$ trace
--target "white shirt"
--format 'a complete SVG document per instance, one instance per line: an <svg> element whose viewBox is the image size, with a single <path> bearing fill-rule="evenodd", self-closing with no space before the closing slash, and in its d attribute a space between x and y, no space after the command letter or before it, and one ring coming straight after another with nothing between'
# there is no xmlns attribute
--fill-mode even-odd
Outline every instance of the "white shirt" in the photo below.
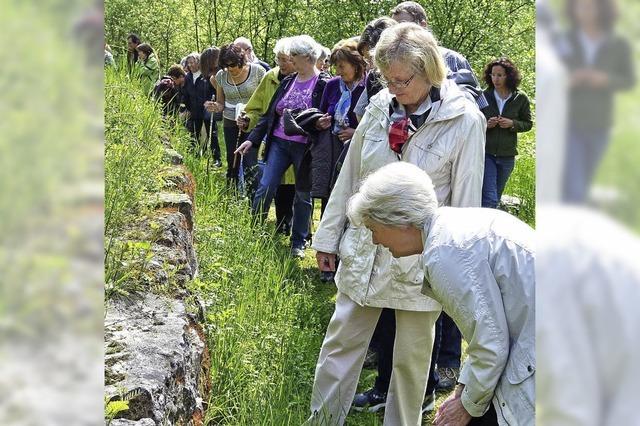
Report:
<svg viewBox="0 0 640 426"><path fill-rule="evenodd" d="M509 100L512 95L510 92L506 99L501 98L497 91L498 90L494 90L494 96L496 100L500 114L502 114L503 109L505 104Z"/></svg>

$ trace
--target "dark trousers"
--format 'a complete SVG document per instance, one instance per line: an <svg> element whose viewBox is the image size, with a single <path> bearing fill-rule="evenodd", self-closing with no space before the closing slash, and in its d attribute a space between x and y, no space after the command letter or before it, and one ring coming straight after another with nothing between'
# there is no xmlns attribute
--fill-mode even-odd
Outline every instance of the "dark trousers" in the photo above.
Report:
<svg viewBox="0 0 640 426"><path fill-rule="evenodd" d="M497 426L498 424L497 418L497 414L493 405L493 403L490 403L490 406L487 412L483 416L474 418L468 424L468 426Z"/></svg>
<svg viewBox="0 0 640 426"><path fill-rule="evenodd" d="M292 226L293 214L293 206L296 193L294 184L281 184L277 190L274 198L277 229L290 230Z"/></svg>
<svg viewBox="0 0 640 426"><path fill-rule="evenodd" d="M371 347L378 355L378 375L375 382L375 387L378 391L387 393L389 387L393 365L393 352L395 337L396 326L395 313L393 309L384 308L380 316L372 338ZM439 349L439 339L441 324L438 320L435 326L435 336L427 385L426 394L432 393L435 389L439 379L435 368L437 356Z"/></svg>
<svg viewBox="0 0 640 426"><path fill-rule="evenodd" d="M235 155L234 152L240 144L246 140L247 133L241 132L235 122L230 120L224 119L224 124L223 131L225 140L227 168L226 177L228 182L237 185L239 177L241 158L243 168L244 180L248 198L252 200L257 188L258 181L256 177L258 173L257 148L252 148L243 156Z"/></svg>
<svg viewBox="0 0 640 426"><path fill-rule="evenodd" d="M216 123L214 120L212 129L210 120L198 119L191 119L187 121L187 127L192 139L192 144L196 147L198 147L200 143L200 137L203 124L205 129L207 140L211 135L211 143L209 148L213 155L214 160L219 161L221 160L221 152L218 139Z"/></svg>
<svg viewBox="0 0 640 426"><path fill-rule="evenodd" d="M437 368L460 368L461 348L461 343L462 337L458 328L451 318L446 313L442 312L438 320L440 324L441 335L439 348L439 352L437 355Z"/></svg>

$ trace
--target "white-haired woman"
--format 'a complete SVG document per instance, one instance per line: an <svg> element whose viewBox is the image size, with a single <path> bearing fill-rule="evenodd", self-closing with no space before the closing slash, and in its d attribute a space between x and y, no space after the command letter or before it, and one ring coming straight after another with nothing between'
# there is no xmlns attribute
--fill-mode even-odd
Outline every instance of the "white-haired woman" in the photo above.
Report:
<svg viewBox="0 0 640 426"><path fill-rule="evenodd" d="M412 165L388 164L370 175L350 201L347 214L352 223L365 225L372 233L372 242L386 247L396 258L420 254L425 276L423 292L441 303L445 312L454 320L468 343L468 357L462 369L456 390L439 409L434 424L460 426L471 424L496 425L533 425L535 421L534 401L535 397L535 301L534 234L530 227L507 213L490 209L473 209L439 208L431 179L424 171Z"/></svg>
<svg viewBox="0 0 640 426"><path fill-rule="evenodd" d="M325 85L329 75L320 72L315 65L320 52L320 45L307 35L301 35L290 38L289 53L296 73L285 78L272 98L267 111L261 118L247 139L235 152L241 153L258 146L265 140L265 167L252 207L253 212L264 219L267 215L271 202L285 172L289 166L294 165L297 183L291 234L291 254L295 257L304 257L304 245L308 232L312 209L310 189L299 187L300 170L307 147L308 138L304 136L290 136L285 134L283 116L285 110L302 110L312 107L319 107Z"/></svg>
<svg viewBox="0 0 640 426"><path fill-rule="evenodd" d="M275 43L274 50L276 67L268 71L251 97L244 109L243 114L237 121L238 126L244 132L250 132L256 125L261 116L267 112L271 100L277 89L284 78L296 72L289 56L290 36L279 40ZM288 235L291 228L293 216L293 204L295 193L295 174L292 166L287 169L274 198L275 205L277 230ZM264 159L264 144L258 154L259 161Z"/></svg>
<svg viewBox="0 0 640 426"><path fill-rule="evenodd" d="M480 206L484 157L485 119L473 102L463 95L454 82L446 80L446 69L435 40L429 31L415 24L399 24L384 30L376 47L375 62L388 87L372 98L352 139L350 148L311 246L317 251L317 262L321 271L335 271L336 254L340 255L341 262L334 279L338 288L335 310L328 327L317 364L311 404L312 421L342 424L351 406L367 347L383 307L395 309L397 327L393 357L393 368L386 400L385 423L410 426L420 424L433 340L433 328L442 307L437 301L421 294L423 275L418 255L397 260L387 251L373 244L370 231L365 227L347 223L346 202L357 190L362 179L384 165L401 161L412 163L429 173L435 185L439 204L463 207Z"/></svg>

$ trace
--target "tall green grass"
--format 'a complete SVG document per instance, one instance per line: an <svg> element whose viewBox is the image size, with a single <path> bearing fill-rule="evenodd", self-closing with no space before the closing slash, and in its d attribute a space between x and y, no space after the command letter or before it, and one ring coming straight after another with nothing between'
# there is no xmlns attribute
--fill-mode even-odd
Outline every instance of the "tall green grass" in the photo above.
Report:
<svg viewBox="0 0 640 426"><path fill-rule="evenodd" d="M519 211L517 213L517 217L535 228L536 178L535 137L535 126L531 131L519 135L518 146L518 150L519 154L516 158L516 162L514 170L508 181L503 194L511 195L519 198L521 203Z"/></svg>
<svg viewBox="0 0 640 426"><path fill-rule="evenodd" d="M105 245L105 295L107 299L116 294L128 295L140 285L143 272L140 268L148 258L150 251L149 244L138 241L135 237L135 226L149 211L149 206L144 202L148 195L159 191L163 185L163 171L166 167L163 158L164 147L162 143L163 139L177 140L181 135L172 131L163 121L158 105L144 94L140 83L135 79L129 79L123 65L118 72L110 68L105 71L105 218L104 223Z"/></svg>

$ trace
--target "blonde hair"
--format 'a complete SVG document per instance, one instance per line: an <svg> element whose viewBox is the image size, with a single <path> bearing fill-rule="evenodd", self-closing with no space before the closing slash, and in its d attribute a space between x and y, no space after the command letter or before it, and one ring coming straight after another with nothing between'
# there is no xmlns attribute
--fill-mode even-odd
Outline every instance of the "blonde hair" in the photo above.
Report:
<svg viewBox="0 0 640 426"><path fill-rule="evenodd" d="M445 79L447 74L445 65L436 40L430 31L414 23L400 23L383 30L375 50L374 58L377 68L383 73L389 69L392 63L397 62L410 67L412 71L421 76L432 86L439 87Z"/></svg>
<svg viewBox="0 0 640 426"><path fill-rule="evenodd" d="M395 162L382 167L367 177L356 194L351 197L348 204L347 212L350 222L357 226L362 224L367 225L372 221L380 224L392 226L413 226L421 229L430 222L438 207L437 199L432 181L426 172L413 164L405 162Z"/></svg>

